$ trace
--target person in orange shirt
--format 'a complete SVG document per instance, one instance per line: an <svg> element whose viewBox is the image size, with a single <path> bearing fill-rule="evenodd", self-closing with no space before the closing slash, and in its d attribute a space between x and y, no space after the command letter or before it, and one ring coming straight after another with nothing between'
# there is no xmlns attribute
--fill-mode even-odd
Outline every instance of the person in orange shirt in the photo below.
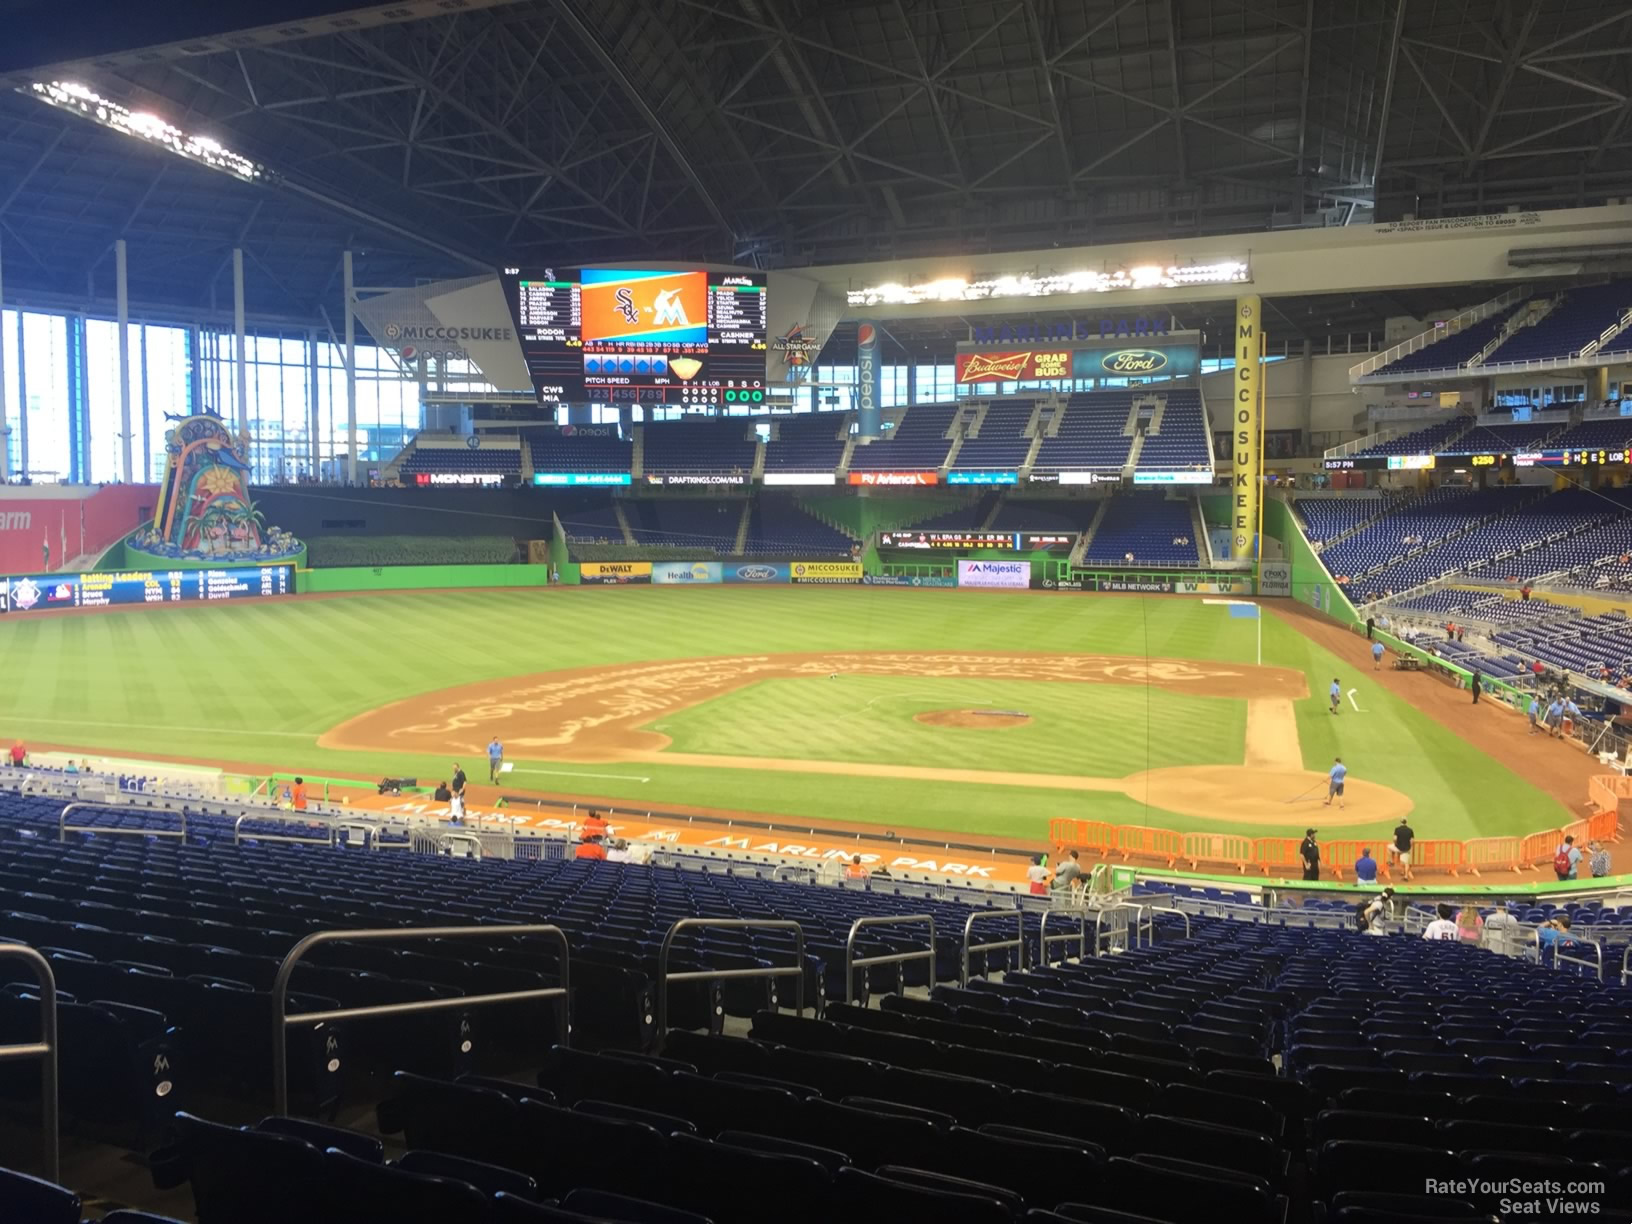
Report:
<svg viewBox="0 0 1632 1224"><path fill-rule="evenodd" d="M855 854L844 869L844 879L849 880L865 880L869 878L870 873L863 864L860 854Z"/></svg>
<svg viewBox="0 0 1632 1224"><path fill-rule="evenodd" d="M606 851L600 840L585 840L577 848L575 852L575 858L580 859L605 861L606 857Z"/></svg>
<svg viewBox="0 0 1632 1224"><path fill-rule="evenodd" d="M603 839L608 835L609 829L608 823L599 813L591 811L584 821L582 833L583 840L598 839Z"/></svg>
<svg viewBox="0 0 1632 1224"><path fill-rule="evenodd" d="M10 760L13 768L22 768L26 758L26 750L22 739L17 739L10 750Z"/></svg>
<svg viewBox="0 0 1632 1224"><path fill-rule="evenodd" d="M292 808L296 811L305 811L307 807L307 789L302 776L296 776L292 790Z"/></svg>

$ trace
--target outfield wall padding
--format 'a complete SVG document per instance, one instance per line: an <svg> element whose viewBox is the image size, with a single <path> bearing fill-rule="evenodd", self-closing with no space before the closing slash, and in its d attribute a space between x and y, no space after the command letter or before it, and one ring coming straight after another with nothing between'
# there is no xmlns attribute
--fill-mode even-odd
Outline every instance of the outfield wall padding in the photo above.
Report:
<svg viewBox="0 0 1632 1224"><path fill-rule="evenodd" d="M410 566L341 568L299 571L296 590L301 594L335 592L511 587L543 587L549 584L549 567L541 565L472 565L468 566Z"/></svg>
<svg viewBox="0 0 1632 1224"><path fill-rule="evenodd" d="M1361 619L1343 589L1333 578L1300 530L1287 503L1279 497L1266 497L1263 503L1263 532L1281 543L1291 570L1292 597L1312 607L1344 625L1357 625Z"/></svg>

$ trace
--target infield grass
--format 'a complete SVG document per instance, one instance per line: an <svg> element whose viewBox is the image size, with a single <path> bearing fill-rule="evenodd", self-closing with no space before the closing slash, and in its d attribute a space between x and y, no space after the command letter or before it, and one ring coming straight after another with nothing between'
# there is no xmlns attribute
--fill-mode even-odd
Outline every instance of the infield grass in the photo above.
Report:
<svg viewBox="0 0 1632 1224"><path fill-rule="evenodd" d="M1006 650L1105 653L1230 662L1254 661L1254 624L1198 600L856 588L662 588L441 592L0 619L0 736L106 752L175 754L333 776L446 776L448 761L317 749L316 737L339 722L391 701L475 681L634 660L822 650ZM684 751L1119 776L1154 766L1239 761L1243 703L1110 686L842 678L838 681L770 681L657 721ZM1526 832L1570 819L1564 806L1370 680L1358 642L1353 660L1343 661L1271 617L1263 623L1264 662L1305 671L1311 697L1296 704L1304 765L1322 771L1341 754L1355 777L1382 781L1415 799L1418 836L1456 838ZM635 809L674 803L1043 839L1051 816L1200 828L1121 794L651 764L588 765L518 760L517 784L540 790L619 798ZM991 704L1034 713L1033 725L1001 731L934 730L912 722L915 711ZM1334 675L1355 689L1361 711L1328 716L1324 693ZM1262 827L1207 823L1211 830L1265 832ZM934 696L868 703L887 692ZM1386 831L1356 825L1356 837Z"/></svg>

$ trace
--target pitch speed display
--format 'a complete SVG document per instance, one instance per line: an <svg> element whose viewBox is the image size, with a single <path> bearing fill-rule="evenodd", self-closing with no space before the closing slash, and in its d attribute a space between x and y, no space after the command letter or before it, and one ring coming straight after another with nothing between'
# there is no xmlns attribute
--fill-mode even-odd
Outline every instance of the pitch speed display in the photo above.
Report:
<svg viewBox="0 0 1632 1224"><path fill-rule="evenodd" d="M132 571L47 574L0 578L0 612L24 613L76 608L209 601L294 594L293 566L275 566L224 570Z"/></svg>
<svg viewBox="0 0 1632 1224"><path fill-rule="evenodd" d="M535 387L542 401L566 402L599 401L683 404L759 404L764 402L767 342L766 277L761 273L691 270L543 269L533 272L507 267L502 279L509 306Z"/></svg>

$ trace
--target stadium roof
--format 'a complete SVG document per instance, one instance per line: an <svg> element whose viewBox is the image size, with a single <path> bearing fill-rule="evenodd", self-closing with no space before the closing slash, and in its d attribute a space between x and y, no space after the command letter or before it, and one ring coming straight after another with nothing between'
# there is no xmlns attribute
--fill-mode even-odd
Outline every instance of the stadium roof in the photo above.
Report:
<svg viewBox="0 0 1632 1224"><path fill-rule="evenodd" d="M1632 195L1632 10L1621 0L413 0L353 11L326 0L147 4L0 0L8 44L0 50L0 81L75 80L114 101L215 139L267 166L271 181L244 184L10 90L0 91L0 232L8 294L110 297L115 238L130 239L133 298L151 303L230 304L230 249L246 249L251 312L307 319L339 304L338 249L359 249L363 283L398 284L502 265L658 258L790 267L921 254L1015 250L1125 240L1591 204ZM1361 301L1332 327L1424 306ZM1307 314L1333 320L1341 294Z"/></svg>

